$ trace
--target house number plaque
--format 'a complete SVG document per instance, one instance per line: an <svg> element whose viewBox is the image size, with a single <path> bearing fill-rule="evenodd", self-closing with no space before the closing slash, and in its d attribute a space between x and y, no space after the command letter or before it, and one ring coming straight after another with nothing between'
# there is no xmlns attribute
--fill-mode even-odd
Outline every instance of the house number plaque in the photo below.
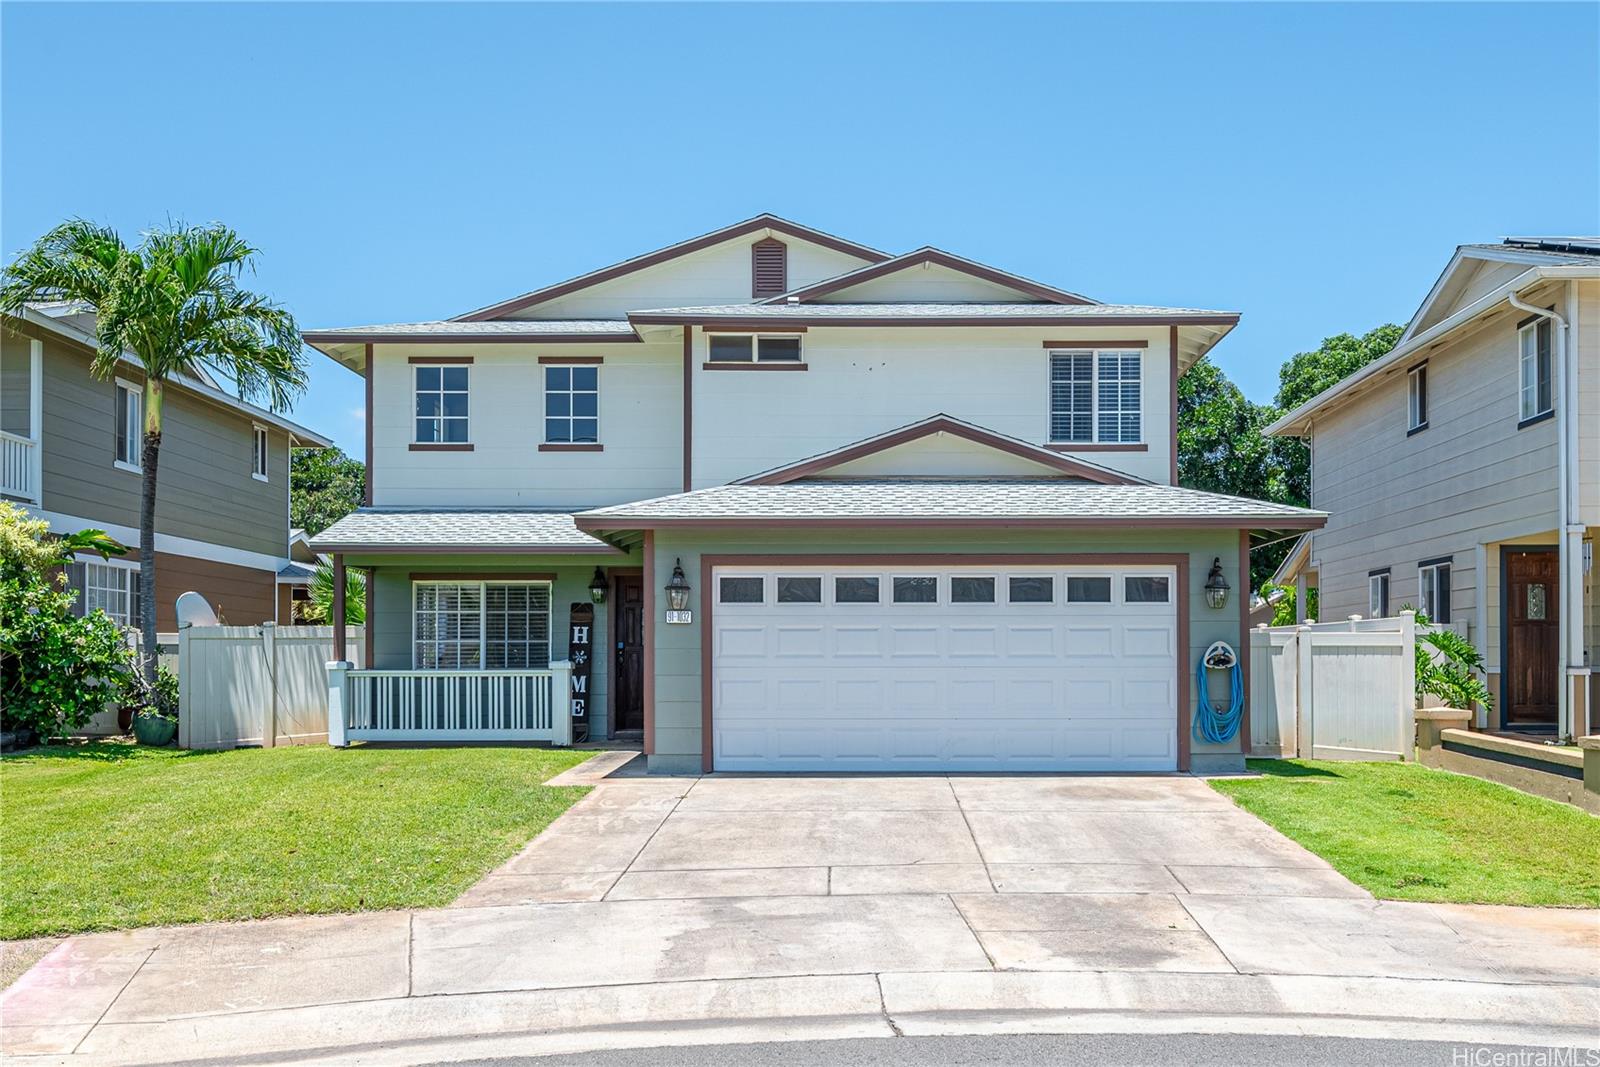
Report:
<svg viewBox="0 0 1600 1067"><path fill-rule="evenodd" d="M590 733L588 710L589 689L592 670L592 635L595 609L591 603L573 603L570 612L569 660L572 664L569 703L573 726L572 733L574 742L588 742Z"/></svg>

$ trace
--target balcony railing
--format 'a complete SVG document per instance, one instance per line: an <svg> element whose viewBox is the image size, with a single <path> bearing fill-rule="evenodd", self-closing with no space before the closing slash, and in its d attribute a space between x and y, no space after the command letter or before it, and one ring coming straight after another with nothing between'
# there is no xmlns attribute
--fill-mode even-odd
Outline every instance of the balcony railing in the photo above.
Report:
<svg viewBox="0 0 1600 1067"><path fill-rule="evenodd" d="M8 431L0 431L0 495L38 502L36 451L39 445L33 440Z"/></svg>
<svg viewBox="0 0 1600 1067"><path fill-rule="evenodd" d="M544 670L513 671L439 670L405 671L383 670L355 670L330 664L329 743L338 746L353 741L545 741L555 745L571 744L571 721L569 707L571 663L559 662Z"/></svg>

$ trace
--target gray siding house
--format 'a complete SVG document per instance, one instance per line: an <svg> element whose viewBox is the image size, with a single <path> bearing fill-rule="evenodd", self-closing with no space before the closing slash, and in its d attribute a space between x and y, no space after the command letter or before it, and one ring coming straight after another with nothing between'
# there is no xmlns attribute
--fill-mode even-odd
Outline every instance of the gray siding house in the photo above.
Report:
<svg viewBox="0 0 1600 1067"><path fill-rule="evenodd" d="M223 621L239 625L290 619L293 590L305 584L309 573L291 550L289 520L289 463L291 447L328 447L328 437L228 395L209 380L179 379L167 391L156 517L158 630L176 629L174 601L184 591L200 591ZM76 304L41 304L0 322L0 496L47 520L57 532L100 527L136 551L141 487L139 436L142 372L131 354L112 382L89 373L94 347L92 315ZM83 610L101 609L120 623L137 626L137 551L119 559L86 558L68 570Z"/></svg>
<svg viewBox="0 0 1600 1067"><path fill-rule="evenodd" d="M1459 246L1392 352L1284 416L1267 432L1301 437L1311 445L1312 505L1330 515L1326 527L1303 536L1279 572L1278 580L1318 589L1321 618L1390 615L1409 605L1465 631L1485 658L1495 709L1478 709L1478 727L1568 736L1600 730L1591 670L1600 651L1600 607L1595 590L1592 547L1600 524L1600 238L1519 238Z"/></svg>

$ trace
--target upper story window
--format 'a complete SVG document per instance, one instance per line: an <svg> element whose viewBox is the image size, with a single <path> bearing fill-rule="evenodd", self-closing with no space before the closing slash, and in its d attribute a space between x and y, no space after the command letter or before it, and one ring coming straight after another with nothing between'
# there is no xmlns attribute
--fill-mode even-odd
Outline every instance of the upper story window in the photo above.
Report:
<svg viewBox="0 0 1600 1067"><path fill-rule="evenodd" d="M268 481L269 440L267 428L259 424L253 424L253 436L252 478L261 481Z"/></svg>
<svg viewBox="0 0 1600 1067"><path fill-rule="evenodd" d="M787 278L786 244L773 238L767 238L752 244L752 295L757 298L775 296L783 293L788 289Z"/></svg>
<svg viewBox="0 0 1600 1067"><path fill-rule="evenodd" d="M115 380L115 465L133 471L139 471L141 466L142 410L142 388L136 384L122 379Z"/></svg>
<svg viewBox="0 0 1600 1067"><path fill-rule="evenodd" d="M802 360L801 338L797 335L778 336L748 335L710 335L709 340L709 361L714 362L743 363L759 362L797 363Z"/></svg>
<svg viewBox="0 0 1600 1067"><path fill-rule="evenodd" d="M1054 443L1138 443L1142 441L1142 355L1136 351L1103 351L1088 349L1050 352L1050 441Z"/></svg>
<svg viewBox="0 0 1600 1067"><path fill-rule="evenodd" d="M1553 412L1551 336L1551 324L1549 319L1540 318L1522 325L1518 333L1519 340L1520 420L1525 423Z"/></svg>
<svg viewBox="0 0 1600 1067"><path fill-rule="evenodd" d="M469 367L464 365L423 365L415 365L415 442L420 443L468 443L468 405Z"/></svg>
<svg viewBox="0 0 1600 1067"><path fill-rule="evenodd" d="M545 442L555 444L598 443L598 367L591 365L545 366Z"/></svg>
<svg viewBox="0 0 1600 1067"><path fill-rule="evenodd" d="M1451 564L1448 559L1423 562L1419 567L1419 610L1428 616L1432 623L1451 623Z"/></svg>
<svg viewBox="0 0 1600 1067"><path fill-rule="evenodd" d="M1427 428L1428 418L1427 369L1425 364L1410 370L1408 378L1408 435Z"/></svg>
<svg viewBox="0 0 1600 1067"><path fill-rule="evenodd" d="M1390 590L1390 572L1387 568L1380 571L1369 572L1369 606L1368 615L1372 618L1381 618L1389 616Z"/></svg>

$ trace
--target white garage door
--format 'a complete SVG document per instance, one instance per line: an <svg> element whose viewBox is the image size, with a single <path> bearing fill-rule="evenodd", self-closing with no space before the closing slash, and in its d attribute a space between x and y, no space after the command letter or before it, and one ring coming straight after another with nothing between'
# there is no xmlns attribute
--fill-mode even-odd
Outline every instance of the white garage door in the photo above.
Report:
<svg viewBox="0 0 1600 1067"><path fill-rule="evenodd" d="M1174 770L1177 758L1177 637L1174 568L717 567L712 579L714 767L730 771L915 771Z"/></svg>

